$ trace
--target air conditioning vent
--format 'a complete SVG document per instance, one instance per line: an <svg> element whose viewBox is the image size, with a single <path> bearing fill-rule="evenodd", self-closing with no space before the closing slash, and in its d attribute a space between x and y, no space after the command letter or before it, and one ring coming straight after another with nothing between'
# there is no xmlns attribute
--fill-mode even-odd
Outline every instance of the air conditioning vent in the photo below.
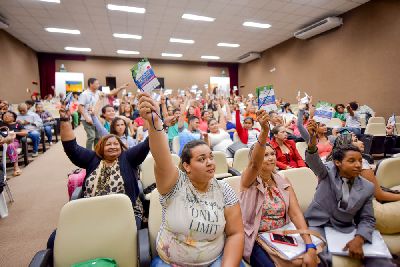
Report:
<svg viewBox="0 0 400 267"><path fill-rule="evenodd" d="M9 27L9 25L6 21L5 18L0 15L0 29L5 29Z"/></svg>
<svg viewBox="0 0 400 267"><path fill-rule="evenodd" d="M247 53L239 57L238 60L239 63L246 63L259 58L261 57L261 54L257 52L251 52Z"/></svg>
<svg viewBox="0 0 400 267"><path fill-rule="evenodd" d="M342 18L336 17L329 17L322 20L312 24L297 31L294 34L295 37L301 39L306 39L339 26L343 24L343 22Z"/></svg>

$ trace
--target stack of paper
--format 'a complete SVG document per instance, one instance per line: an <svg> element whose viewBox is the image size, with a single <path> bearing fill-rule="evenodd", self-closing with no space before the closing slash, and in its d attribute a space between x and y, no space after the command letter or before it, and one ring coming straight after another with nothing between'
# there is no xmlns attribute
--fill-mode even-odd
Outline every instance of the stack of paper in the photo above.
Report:
<svg viewBox="0 0 400 267"><path fill-rule="evenodd" d="M333 228L329 227L325 227L325 233L328 245L328 250L334 255L349 256L348 251L343 251L343 249L349 241L353 239L355 235L356 230L350 233L343 233L338 231ZM374 230L372 237L372 243L364 243L363 248L364 256L368 257L391 258L392 257L379 231Z"/></svg>
<svg viewBox="0 0 400 267"><path fill-rule="evenodd" d="M272 242L270 237L270 233L276 232L284 230L296 230L296 229L295 225L291 222L290 223L280 228L274 230L274 231L267 232L260 234L259 233L259 237L268 245L278 251L289 260L291 260L303 254L305 254L304 253L306 249L305 244L300 234L296 234L290 235L292 237L296 239L298 245L297 246L293 246L274 242ZM311 235L312 241L315 245L319 245L322 241L318 238Z"/></svg>

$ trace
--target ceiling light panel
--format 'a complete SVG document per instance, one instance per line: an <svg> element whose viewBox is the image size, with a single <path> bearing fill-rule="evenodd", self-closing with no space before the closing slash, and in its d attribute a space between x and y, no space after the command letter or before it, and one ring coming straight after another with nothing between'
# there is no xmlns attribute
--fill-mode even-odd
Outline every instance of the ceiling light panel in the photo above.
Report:
<svg viewBox="0 0 400 267"><path fill-rule="evenodd" d="M204 16L202 16L191 14L183 14L182 17L184 19L199 21L202 21L211 22L215 21L215 18L208 17Z"/></svg>
<svg viewBox="0 0 400 267"><path fill-rule="evenodd" d="M45 28L46 31L53 33L58 33L73 34L77 35L80 34L80 31L78 30L65 29L59 28L53 28L49 27L51 28Z"/></svg>
<svg viewBox="0 0 400 267"><path fill-rule="evenodd" d="M113 36L117 38L133 39L138 39L138 40L142 39L142 36L138 35L128 34L117 33L113 33Z"/></svg>
<svg viewBox="0 0 400 267"><path fill-rule="evenodd" d="M169 42L170 41L172 43L180 43L189 44L193 44L195 43L194 40L183 39L177 38L170 38Z"/></svg>
<svg viewBox="0 0 400 267"><path fill-rule="evenodd" d="M264 28L269 28L272 26L269 24L264 23L260 23L247 21L243 23L243 26L249 27Z"/></svg>
<svg viewBox="0 0 400 267"><path fill-rule="evenodd" d="M108 4L107 7L107 9L115 11L119 11L135 13L144 14L146 10L144 9L146 8L141 8L128 6L124 6L111 4Z"/></svg>
<svg viewBox="0 0 400 267"><path fill-rule="evenodd" d="M72 51L87 52L91 52L91 48L87 48L75 47L65 47L64 49L68 51Z"/></svg>
<svg viewBox="0 0 400 267"><path fill-rule="evenodd" d="M182 54L170 53L162 53L161 56L166 57L177 57L178 58L184 56Z"/></svg>
<svg viewBox="0 0 400 267"><path fill-rule="evenodd" d="M38 0L42 2L54 3L58 3L59 5L60 1L61 0Z"/></svg>
<svg viewBox="0 0 400 267"><path fill-rule="evenodd" d="M229 43L218 43L217 46L222 47L229 47L236 48L241 46L239 44Z"/></svg>
<svg viewBox="0 0 400 267"><path fill-rule="evenodd" d="M137 51L125 50L117 50L117 53L120 54L132 55L136 55L141 54Z"/></svg>
<svg viewBox="0 0 400 267"><path fill-rule="evenodd" d="M206 59L217 60L221 58L218 56L201 56L202 59Z"/></svg>

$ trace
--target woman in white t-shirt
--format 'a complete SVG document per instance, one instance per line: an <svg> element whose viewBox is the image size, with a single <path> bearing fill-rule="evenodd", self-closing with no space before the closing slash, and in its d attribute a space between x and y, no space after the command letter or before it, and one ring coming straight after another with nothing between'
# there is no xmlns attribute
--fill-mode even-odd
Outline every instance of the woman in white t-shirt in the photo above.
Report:
<svg viewBox="0 0 400 267"><path fill-rule="evenodd" d="M236 194L230 186L223 181L219 181L213 178L216 168L212 152L208 145L203 140L197 140L187 143L181 153L181 170L176 168L170 155L167 136L162 129L162 123L154 112L158 112L158 107L148 94L142 93L139 97L139 105L140 115L150 124L149 135L150 149L155 161L155 175L157 188L160 195L160 201L162 208L162 222L157 238L157 251L159 256L154 259L151 266L243 266L242 259L244 239L244 233L240 208Z"/></svg>
<svg viewBox="0 0 400 267"><path fill-rule="evenodd" d="M226 120L224 115L221 111L220 113L219 120L220 118L219 124L216 119L212 118L213 119L209 119L208 124L209 133L208 135L210 143L210 146L213 151L220 151L224 152L227 156L228 157L232 158L233 154L227 149L229 146L233 144L233 142L230 137L229 133L226 130Z"/></svg>

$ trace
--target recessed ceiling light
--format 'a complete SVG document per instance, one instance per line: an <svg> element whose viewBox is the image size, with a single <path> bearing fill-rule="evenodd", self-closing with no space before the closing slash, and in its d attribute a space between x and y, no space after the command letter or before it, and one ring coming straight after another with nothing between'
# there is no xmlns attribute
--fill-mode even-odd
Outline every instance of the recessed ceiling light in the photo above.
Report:
<svg viewBox="0 0 400 267"><path fill-rule="evenodd" d="M182 17L184 19L200 21L204 21L211 22L215 20L215 18L208 17L204 16L202 16L191 14L183 14Z"/></svg>
<svg viewBox="0 0 400 267"><path fill-rule="evenodd" d="M91 48L87 48L73 47L65 47L65 50L72 51L88 52L91 52Z"/></svg>
<svg viewBox="0 0 400 267"><path fill-rule="evenodd" d="M216 60L221 58L218 56L201 56L202 59L209 59Z"/></svg>
<svg viewBox="0 0 400 267"><path fill-rule="evenodd" d="M161 56L166 57L182 57L183 55L182 54L168 53L162 53Z"/></svg>
<svg viewBox="0 0 400 267"><path fill-rule="evenodd" d="M117 53L120 54L136 55L141 54L137 51L123 50L117 50Z"/></svg>
<svg viewBox="0 0 400 267"><path fill-rule="evenodd" d="M260 28L270 28L271 26L270 24L266 24L262 23L252 22L247 21L243 23L243 26L253 27Z"/></svg>
<svg viewBox="0 0 400 267"><path fill-rule="evenodd" d="M240 46L239 44L229 43L218 43L217 46L224 47L233 47L237 48L235 47L240 47Z"/></svg>
<svg viewBox="0 0 400 267"><path fill-rule="evenodd" d="M108 4L107 7L109 10L120 11L135 13L139 13L144 14L145 12L145 8L141 8L128 6L122 6L118 5Z"/></svg>
<svg viewBox="0 0 400 267"><path fill-rule="evenodd" d="M46 31L54 33L58 33L73 34L80 34L80 31L78 30L74 30L58 28L45 28Z"/></svg>
<svg viewBox="0 0 400 267"><path fill-rule="evenodd" d="M194 42L194 40L183 39L175 38L170 38L170 40L169 41L173 43L178 43L193 44Z"/></svg>
<svg viewBox="0 0 400 267"><path fill-rule="evenodd" d="M42 2L56 3L60 3L60 0L38 0Z"/></svg>
<svg viewBox="0 0 400 267"><path fill-rule="evenodd" d="M112 35L117 38L121 38L134 39L138 39L138 40L142 39L142 36L138 35L129 34L115 33Z"/></svg>

